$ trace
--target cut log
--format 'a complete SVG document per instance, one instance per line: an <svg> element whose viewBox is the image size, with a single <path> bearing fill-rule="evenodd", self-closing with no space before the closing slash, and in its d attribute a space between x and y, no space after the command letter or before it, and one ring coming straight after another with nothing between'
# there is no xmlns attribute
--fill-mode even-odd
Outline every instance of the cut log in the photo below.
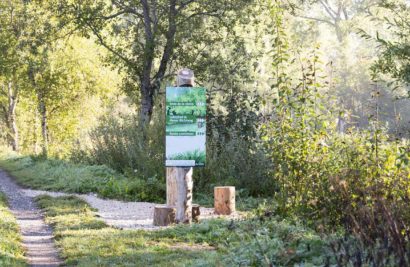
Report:
<svg viewBox="0 0 410 267"><path fill-rule="evenodd" d="M166 194L167 192L166 199L167 203L166 201L167 206L176 206L177 200L177 168L173 167L167 167L166 170Z"/></svg>
<svg viewBox="0 0 410 267"><path fill-rule="evenodd" d="M193 179L192 181L193 168L171 167L167 169L167 206L176 206L176 223L190 223L192 220L192 201Z"/></svg>
<svg viewBox="0 0 410 267"><path fill-rule="evenodd" d="M192 199L193 181L192 177L193 173L193 168L176 168L177 191L176 212L176 223L192 223Z"/></svg>
<svg viewBox="0 0 410 267"><path fill-rule="evenodd" d="M192 220L195 222L199 222L200 210L200 205L196 204L193 204L192 207Z"/></svg>
<svg viewBox="0 0 410 267"><path fill-rule="evenodd" d="M215 212L216 214L225 215L229 215L235 212L235 187L231 186L224 186L222 187L215 187L214 190L214 204Z"/></svg>
<svg viewBox="0 0 410 267"><path fill-rule="evenodd" d="M175 207L165 206L155 206L154 209L154 215L153 224L156 226L166 226L175 223L176 209Z"/></svg>

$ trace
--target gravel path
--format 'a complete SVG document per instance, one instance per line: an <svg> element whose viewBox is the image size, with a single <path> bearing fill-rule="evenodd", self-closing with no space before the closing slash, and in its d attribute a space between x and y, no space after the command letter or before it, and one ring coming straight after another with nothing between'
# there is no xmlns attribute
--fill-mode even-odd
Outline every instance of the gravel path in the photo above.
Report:
<svg viewBox="0 0 410 267"><path fill-rule="evenodd" d="M54 197L74 195L84 200L97 210L98 216L109 225L117 228L126 229L135 229L154 230L164 228L164 227L153 226L153 219L154 207L159 204L144 202L126 202L99 198L94 194L73 194L36 190L26 189L21 191L27 196L32 197L45 194ZM201 208L200 210L201 214L200 219L205 219L219 217L214 214L214 210L210 208Z"/></svg>
<svg viewBox="0 0 410 267"><path fill-rule="evenodd" d="M26 250L26 256L28 264L32 266L58 266L62 264L62 262L58 255L58 251L56 248L54 243L52 230L49 226L45 224L44 219L40 211L35 204L33 198L24 193L22 189L4 172L0 170L0 190L6 194L11 212L15 215L16 219L21 231L23 245Z"/></svg>

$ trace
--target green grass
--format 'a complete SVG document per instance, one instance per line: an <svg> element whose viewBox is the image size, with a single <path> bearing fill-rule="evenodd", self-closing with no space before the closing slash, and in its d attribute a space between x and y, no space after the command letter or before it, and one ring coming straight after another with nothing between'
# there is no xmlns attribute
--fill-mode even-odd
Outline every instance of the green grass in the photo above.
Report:
<svg viewBox="0 0 410 267"><path fill-rule="evenodd" d="M206 265L218 254L207 243L203 242L193 235L183 236L176 230L154 232L124 230L115 229L108 226L96 217L93 211L87 203L75 197L64 197L54 198L47 196L41 196L37 197L38 204L46 211L46 222L52 225L55 231L57 244L62 250L62 255L65 259L68 266L189 266L197 266L206 261Z"/></svg>
<svg viewBox="0 0 410 267"><path fill-rule="evenodd" d="M257 217L238 222L233 222L220 219L206 221L192 225L182 225L157 231L129 230L122 230L111 228L96 217L93 211L87 203L75 197L64 197L54 198L47 196L41 196L36 199L46 213L46 221L54 227L57 243L68 266L240 266L262 266L267 265L267 259L274 262L276 266L294 266L302 263L306 266L321 266L324 260L323 254L327 252L325 242L312 231L285 221L280 221L267 217Z"/></svg>
<svg viewBox="0 0 410 267"><path fill-rule="evenodd" d="M97 193L100 197L123 200L134 201L150 201L160 203L164 203L165 189L165 182L159 180L154 177L146 180L139 179L135 177L129 178L105 166L92 166L68 163L61 160L43 159L15 154L0 146L0 168L8 171L16 180L20 185L35 189L51 191L58 191L70 193ZM265 200L262 199L255 199L247 197L242 197L241 194L237 194L236 204L239 210L250 210L255 208ZM207 193L195 192L195 202L205 206L213 207L213 196Z"/></svg>
<svg viewBox="0 0 410 267"><path fill-rule="evenodd" d="M16 220L7 207L6 199L3 193L0 192L0 266L28 266L25 262L24 254L24 250L21 244L21 238Z"/></svg>
<svg viewBox="0 0 410 267"><path fill-rule="evenodd" d="M97 193L100 197L136 201L153 201L162 202L165 195L165 185L159 181L154 177L150 179L141 179L136 177L128 178L121 174L105 166L90 166L86 165L69 163L61 160L47 159L48 160L27 156L21 156L12 153L0 151L0 167L6 170L15 177L16 181L21 185L35 189L73 193Z"/></svg>

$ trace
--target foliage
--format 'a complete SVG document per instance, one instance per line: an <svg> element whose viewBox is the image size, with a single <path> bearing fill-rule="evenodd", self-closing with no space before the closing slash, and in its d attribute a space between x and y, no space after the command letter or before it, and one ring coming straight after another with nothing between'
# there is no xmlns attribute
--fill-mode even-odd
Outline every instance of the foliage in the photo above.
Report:
<svg viewBox="0 0 410 267"><path fill-rule="evenodd" d="M207 24L211 24L214 30L227 26L226 24L237 20L234 12L248 5L253 1L234 0L212 1L194 1L180 2L175 0L150 2L145 0L141 1L125 3L121 1L117 2L96 1L92 3L77 1L56 0L50 2L47 7L53 9L60 19L63 25L68 25L75 30L79 30L83 36L87 37L91 35L96 37L97 43L106 48L110 53L109 62L121 68L127 75L124 80L123 90L138 104L140 113L140 123L145 124L151 120L155 98L161 87L161 83L167 80L167 75L172 72L171 63L179 63L184 56L184 52L196 47L200 44L207 44L203 34L193 38L189 33L203 29Z"/></svg>
<svg viewBox="0 0 410 267"><path fill-rule="evenodd" d="M104 164L124 173L131 176L135 174L144 177L153 177L158 176L162 182L163 174L164 157L163 153L164 149L165 132L164 127L164 113L155 115L153 124L148 127L141 126L138 122L138 118L131 114L119 114L115 117L110 114L108 116L101 118L100 123L90 134L90 146L83 151L83 155L78 155L78 160L86 160L98 164ZM75 158L76 154L72 156Z"/></svg>
<svg viewBox="0 0 410 267"><path fill-rule="evenodd" d="M111 254L110 247L131 262L139 260L158 265L177 258L173 242L190 242L198 245L211 244L217 249L211 253L179 251L187 264L213 264L217 258L226 265L366 264L381 265L408 265L409 229L410 215L406 207L409 198L410 146L406 137L408 126L404 119L410 112L408 100L391 101L402 97L409 80L409 50L408 3L383 1L380 6L371 1L308 1L297 7L292 3L269 0L178 1L82 1L78 0L26 1L13 0L0 4L0 139L25 153L38 155L40 146L48 149L42 158L35 156L3 156L0 165L12 172L20 183L34 188L83 193L95 192L101 196L129 200L163 201L165 196L164 147L164 88L172 85L173 72L185 65L195 70L197 84L207 89L207 167L195 170L195 197L204 203L211 203L210 194L215 185L235 185L244 205L254 206L255 199L246 197L269 197L268 206L254 219L230 223L218 221L208 222L188 228L183 226L156 233L134 232L121 233L94 220L92 211L74 198L62 199L57 205L50 199L42 199L44 207L57 206L46 211L61 235L61 246L67 247L69 264L91 265L94 260L109 264L120 262L119 256ZM329 232L337 233L333 240L321 239L313 231L287 223L283 218L300 221L326 237ZM88 254L84 256L74 245L82 238ZM138 247L147 254L141 260L129 251ZM70 226L68 222L85 209L86 213ZM63 210L76 207L65 220ZM356 34L357 28L363 28L361 40ZM118 93L119 82L127 97ZM14 22L9 20L10 11L15 13ZM146 241L155 243L154 247L145 246ZM91 235L93 243L82 237ZM282 219L272 218L272 212ZM368 69L377 55L376 63Z"/></svg>
<svg viewBox="0 0 410 267"><path fill-rule="evenodd" d="M0 191L0 237L1 235L0 244L0 265L5 266L28 266L25 262L24 253L25 253L21 243L21 238L16 220L9 210L8 210L6 198L4 194Z"/></svg>
<svg viewBox="0 0 410 267"><path fill-rule="evenodd" d="M126 264L158 266L166 264L168 266L218 266L222 264L226 266L263 266L275 263L282 267L297 264L321 265L321 255L326 249L326 243L311 231L284 221L277 221L271 218L263 217L242 221L209 220L191 226L181 225L158 231L124 230L122 231L105 226L99 221L86 203L73 197L52 198L47 196L39 196L38 201L39 205L46 210L46 220L52 224L57 234L57 244L62 250L67 265L85 266L103 265ZM75 217L74 223L69 222Z"/></svg>
<svg viewBox="0 0 410 267"><path fill-rule="evenodd" d="M409 23L410 15L410 7L407 1L383 1L379 4L389 13L382 19L387 28L390 35L389 37L384 37L377 34L376 38L375 38L379 45L380 54L378 61L374 64L373 69L376 75L379 73L387 74L400 83L393 88L399 87L401 83L410 84L410 47L409 43L410 35L410 27Z"/></svg>

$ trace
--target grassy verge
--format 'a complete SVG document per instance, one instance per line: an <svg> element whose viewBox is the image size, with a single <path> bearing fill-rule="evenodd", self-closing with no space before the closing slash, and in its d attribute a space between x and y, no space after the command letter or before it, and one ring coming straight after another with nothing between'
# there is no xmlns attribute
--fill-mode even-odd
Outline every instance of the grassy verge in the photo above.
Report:
<svg viewBox="0 0 410 267"><path fill-rule="evenodd" d="M211 220L190 226L184 225L158 231L126 230L114 229L106 225L97 218L91 208L83 201L75 197L64 197L54 198L47 196L41 196L37 198L39 204L46 212L46 221L54 227L57 243L60 248L68 266L239 266L264 266L269 261L274 261L276 265L293 265L301 263L311 266L323 264L323 254L326 250L325 243L314 233L299 226L295 226L284 221L279 221L266 217L266 220L252 219L239 222L234 222L222 220Z"/></svg>
<svg viewBox="0 0 410 267"><path fill-rule="evenodd" d="M17 181L20 185L35 189L51 191L60 191L70 193L97 193L100 197L131 201L150 201L160 203L164 203L165 191L165 182L159 180L154 177L150 179L141 179L137 177L127 177L105 166L91 166L80 164L69 163L61 160L45 159L37 158L29 156L22 156L6 150L0 146L0 167L7 171L14 176ZM239 193L236 200L237 208L242 211L254 209L266 200L256 198L242 197ZM208 194L195 193L195 202L205 206L213 207L213 197Z"/></svg>
<svg viewBox="0 0 410 267"><path fill-rule="evenodd" d="M0 192L0 266L26 266L24 255L24 250L21 244L21 238L18 226L14 217L7 208L6 201L4 194Z"/></svg>
<svg viewBox="0 0 410 267"><path fill-rule="evenodd" d="M141 179L137 177L128 178L105 166L90 166L70 163L60 160L56 160L50 159L46 160L28 156L21 156L14 154L0 151L0 167L6 170L15 177L19 184L35 189L54 191L60 191L72 193L96 193L101 197L135 201L154 201L163 202L163 196L165 196L165 183L157 180L155 177L150 179Z"/></svg>

